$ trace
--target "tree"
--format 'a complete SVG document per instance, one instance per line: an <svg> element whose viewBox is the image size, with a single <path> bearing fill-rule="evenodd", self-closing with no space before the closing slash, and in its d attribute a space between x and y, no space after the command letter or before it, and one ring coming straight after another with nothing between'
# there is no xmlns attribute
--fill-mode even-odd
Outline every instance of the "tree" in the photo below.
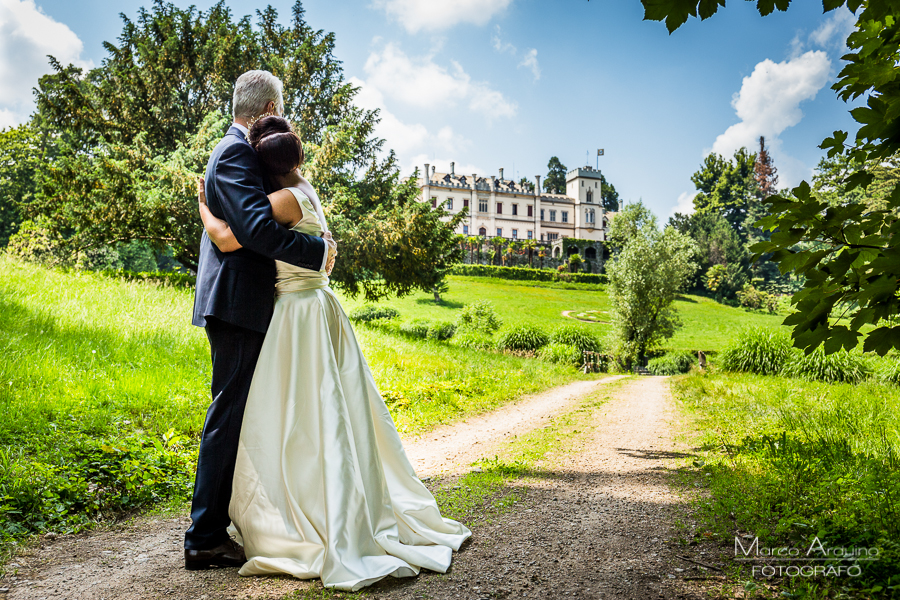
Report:
<svg viewBox="0 0 900 600"><path fill-rule="evenodd" d="M778 181L777 170L765 144L764 136L760 136L759 140L760 148L756 156L756 161L754 165L755 180L759 191L763 198L767 198L777 193L777 185Z"/></svg>
<svg viewBox="0 0 900 600"><path fill-rule="evenodd" d="M744 147L735 152L732 161L714 153L707 155L699 171L690 177L698 191L693 201L697 213L714 212L725 218L744 243L750 234L746 224L747 217L753 205L757 204L759 199L759 191L756 183L754 167L756 162L756 155L749 153Z"/></svg>
<svg viewBox="0 0 900 600"><path fill-rule="evenodd" d="M548 171L543 183L544 192L552 192L555 190L560 193L565 190L566 184L566 166L562 164L556 156L552 156L548 163Z"/></svg>
<svg viewBox="0 0 900 600"><path fill-rule="evenodd" d="M681 233L690 237L696 242L697 250L696 256L697 270L687 282L688 289L701 290L705 287L702 277L713 266L735 265L737 269L746 272L749 264L750 255L731 226L720 213L705 212L688 215L677 213L670 219L669 224L674 227Z"/></svg>
<svg viewBox="0 0 900 600"><path fill-rule="evenodd" d="M613 185L607 182L605 177L601 172L601 202L605 212L618 212L620 204L620 198L618 193Z"/></svg>
<svg viewBox="0 0 900 600"><path fill-rule="evenodd" d="M535 186L534 182L530 181L526 177L522 177L519 182L519 185L523 187L523 188L531 193L535 192Z"/></svg>
<svg viewBox="0 0 900 600"><path fill-rule="evenodd" d="M793 326L794 345L810 352L822 344L826 353L855 348L863 338L862 327L875 326L865 337L864 350L886 354L891 348L900 349L900 241L900 186L894 183L884 209L872 210L859 202L830 207L805 181L785 195L773 195L766 200L770 214L758 222L771 233L771 239L752 246L758 257L769 252L783 273L792 272L805 279L804 287L791 298L796 310L783 323ZM845 63L833 88L844 101L865 98L865 105L849 110L860 126L853 141L848 144L848 132L837 130L820 145L830 159L845 155L853 169L841 182L845 193L866 188L876 179L872 169L900 152L900 93L900 73L895 66L900 47L900 3L896 0L822 0L825 12L845 6L857 15L856 28L847 38L848 53L843 56ZM670 33L692 16L707 19L725 4L719 0L642 0L647 20L664 20ZM776 9L787 10L791 0L757 0L757 8L764 17Z"/></svg>
<svg viewBox="0 0 900 600"><path fill-rule="evenodd" d="M19 207L30 200L34 192L34 181L36 174L40 168L43 143L36 128L31 123L0 131L0 247L7 245L10 236L18 230L22 217Z"/></svg>
<svg viewBox="0 0 900 600"><path fill-rule="evenodd" d="M270 7L258 12L255 26L247 16L236 21L221 0L206 12L155 0L150 10L141 10L135 22L125 19L118 45L106 44L108 55L101 66L88 72L51 61L55 72L39 80L37 123L56 145L25 206L62 236L73 253L137 239L149 241L159 250L172 249L177 260L193 268L198 257L201 225L196 212L193 180L202 173L211 150L229 125L233 81L246 70L266 67L285 82L285 113L302 134L307 158L302 170L319 192L342 251L332 281L352 294L363 293L368 299L439 288L458 247L450 229L438 220L443 213L420 207L409 184L401 184L394 154L379 158L383 140L372 135L379 113L358 108L353 101L359 89L344 81L341 63L334 55L335 35L308 26L300 1L296 2L288 25L279 24L277 12Z"/></svg>
<svg viewBox="0 0 900 600"><path fill-rule="evenodd" d="M617 353L625 366L629 367L636 361L643 363L647 351L673 335L680 322L672 304L678 291L682 289L695 270L695 242L672 227L659 231L656 219L641 203L626 206L612 223L611 236L618 240L628 240L605 266L608 277L614 340Z"/></svg>

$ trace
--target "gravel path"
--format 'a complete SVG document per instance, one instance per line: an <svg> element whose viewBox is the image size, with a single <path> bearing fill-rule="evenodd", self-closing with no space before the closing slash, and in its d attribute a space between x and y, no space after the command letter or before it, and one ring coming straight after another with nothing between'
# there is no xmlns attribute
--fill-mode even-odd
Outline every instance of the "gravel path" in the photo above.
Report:
<svg viewBox="0 0 900 600"><path fill-rule="evenodd" d="M677 417L669 395L667 378L639 378L610 391L611 399L586 417L593 428L573 453L550 455L534 476L520 481L526 496L516 507L485 524L471 523L475 534L456 556L451 572L445 575L425 573L416 578L383 581L365 590L359 597L397 600L458 598L476 600L491 598L631 598L638 599L710 597L684 579L706 571L677 557L681 551L671 541L678 533L672 526L684 501L668 484L667 470L678 467L679 459L688 456L673 436ZM45 541L13 559L0 585L9 599L144 600L162 598L189 600L284 598L324 597L319 582L303 582L285 578L239 578L235 568L187 573L181 566L181 540L189 520L181 516L167 519L146 517L105 530ZM547 414L558 414L575 405L578 392L587 393L603 383L596 381L560 388L567 391L554 401L545 393L467 423L447 428L409 444L410 455L431 471L455 472L475 455L473 437L487 447L514 433L544 424Z"/></svg>

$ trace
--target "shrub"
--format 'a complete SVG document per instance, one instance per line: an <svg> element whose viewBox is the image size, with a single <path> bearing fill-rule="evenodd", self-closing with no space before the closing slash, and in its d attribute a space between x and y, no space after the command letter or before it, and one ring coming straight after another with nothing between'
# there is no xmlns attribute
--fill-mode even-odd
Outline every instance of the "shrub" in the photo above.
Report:
<svg viewBox="0 0 900 600"><path fill-rule="evenodd" d="M900 361L898 357L889 355L882 360L880 365L876 370L875 375L878 380L885 383L896 385L900 385Z"/></svg>
<svg viewBox="0 0 900 600"><path fill-rule="evenodd" d="M537 327L530 325L518 325L503 332L498 340L498 347L503 350L534 352L549 342L549 336Z"/></svg>
<svg viewBox="0 0 900 600"><path fill-rule="evenodd" d="M366 305L353 310L349 313L348 318L355 322L368 323L377 320L390 320L399 317L399 311L391 307L385 306Z"/></svg>
<svg viewBox="0 0 900 600"><path fill-rule="evenodd" d="M871 372L867 359L862 355L848 352L843 349L831 354L825 354L823 347L819 346L811 354L794 353L793 358L787 364L783 372L784 375L810 380L817 380L829 383L858 383L865 379Z"/></svg>
<svg viewBox="0 0 900 600"><path fill-rule="evenodd" d="M493 305L490 301L482 300L465 305L459 315L457 321L459 327L490 334L498 330L502 324L502 320L494 310Z"/></svg>
<svg viewBox="0 0 900 600"><path fill-rule="evenodd" d="M746 284L742 290L737 292L737 298L742 306L753 309L765 309L772 313L777 311L779 301L777 296L756 288L750 284Z"/></svg>
<svg viewBox="0 0 900 600"><path fill-rule="evenodd" d="M450 322L437 322L430 325L427 331L427 338L438 341L444 341L453 337L456 331L456 325Z"/></svg>
<svg viewBox="0 0 900 600"><path fill-rule="evenodd" d="M695 361L693 353L682 351L668 353L664 356L652 359L648 362L647 369L652 375L675 375L688 372Z"/></svg>
<svg viewBox="0 0 900 600"><path fill-rule="evenodd" d="M751 327L740 332L735 340L720 354L719 366L728 371L749 372L759 374L778 374L788 361L791 355L791 342L786 331L779 329L769 329L761 327Z"/></svg>
<svg viewBox="0 0 900 600"><path fill-rule="evenodd" d="M578 366L582 363L582 352L577 348L571 345L559 342L552 342L540 348L539 353L539 357L543 360L548 362Z"/></svg>
<svg viewBox="0 0 900 600"><path fill-rule="evenodd" d="M480 350L488 350L494 348L496 344L491 336L480 331L463 329L453 338L455 344L464 348Z"/></svg>
<svg viewBox="0 0 900 600"><path fill-rule="evenodd" d="M417 318L419 319L414 319L402 324L400 328L401 332L414 337L423 338L427 338L429 330L432 326L432 322L425 319Z"/></svg>
<svg viewBox="0 0 900 600"><path fill-rule="evenodd" d="M65 265L71 263L71 258L64 246L64 240L56 234L51 234L49 229L43 222L27 220L21 223L18 231L9 238L7 253L34 262L51 265Z"/></svg>
<svg viewBox="0 0 900 600"><path fill-rule="evenodd" d="M725 299L733 299L738 291L742 290L747 280L747 276L740 264L732 263L725 265L718 264L710 267L704 276L704 285L707 290L714 294L718 301Z"/></svg>
<svg viewBox="0 0 900 600"><path fill-rule="evenodd" d="M575 325L563 325L554 331L550 338L550 342L564 344L572 346L576 348L581 352L598 352L602 349L599 339L594 335Z"/></svg>
<svg viewBox="0 0 900 600"><path fill-rule="evenodd" d="M584 273L562 273L549 269L538 269L518 267L510 267L491 265L465 264L457 264L452 268L451 275L489 277L513 280L525 280L553 282L558 281L570 281L575 283L596 284L607 284L607 278L605 274ZM563 264L563 271L567 270Z"/></svg>

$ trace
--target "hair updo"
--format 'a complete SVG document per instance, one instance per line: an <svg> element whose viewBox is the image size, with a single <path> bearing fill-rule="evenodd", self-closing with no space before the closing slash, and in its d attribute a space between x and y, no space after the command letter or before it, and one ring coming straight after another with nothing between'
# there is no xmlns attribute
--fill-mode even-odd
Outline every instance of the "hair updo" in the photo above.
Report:
<svg viewBox="0 0 900 600"><path fill-rule="evenodd" d="M249 130L248 141L255 149L264 169L272 175L284 175L299 167L304 161L304 152L300 138L294 131L289 121L283 117L275 116L266 116L256 121Z"/></svg>

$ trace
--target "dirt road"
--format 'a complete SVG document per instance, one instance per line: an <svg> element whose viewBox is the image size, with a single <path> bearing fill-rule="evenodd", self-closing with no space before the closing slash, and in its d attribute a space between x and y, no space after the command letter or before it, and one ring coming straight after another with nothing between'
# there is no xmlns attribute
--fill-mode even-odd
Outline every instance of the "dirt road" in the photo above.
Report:
<svg viewBox="0 0 900 600"><path fill-rule="evenodd" d="M382 581L355 596L402 600L417 598L598 598L677 598L700 597L684 578L700 567L681 559L671 541L678 533L673 524L684 501L672 488L667 473L689 454L675 440L677 418L664 377L629 380L610 392L610 399L587 416L590 432L573 453L549 455L535 474L523 482L524 500L486 525L473 526L474 537L461 548L448 575L423 573L418 578ZM9 574L0 584L9 599L140 600L166 598L179 600L315 598L332 597L317 581L299 581L286 578L239 578L235 569L189 572L182 568L181 536L189 523L184 515L171 518L143 518L102 531L50 540L13 559ZM545 425L549 416L563 413L603 382L580 382L521 402L462 424L440 429L407 445L420 473L457 472L477 458L487 455L506 437ZM436 480L447 486L447 477Z"/></svg>

